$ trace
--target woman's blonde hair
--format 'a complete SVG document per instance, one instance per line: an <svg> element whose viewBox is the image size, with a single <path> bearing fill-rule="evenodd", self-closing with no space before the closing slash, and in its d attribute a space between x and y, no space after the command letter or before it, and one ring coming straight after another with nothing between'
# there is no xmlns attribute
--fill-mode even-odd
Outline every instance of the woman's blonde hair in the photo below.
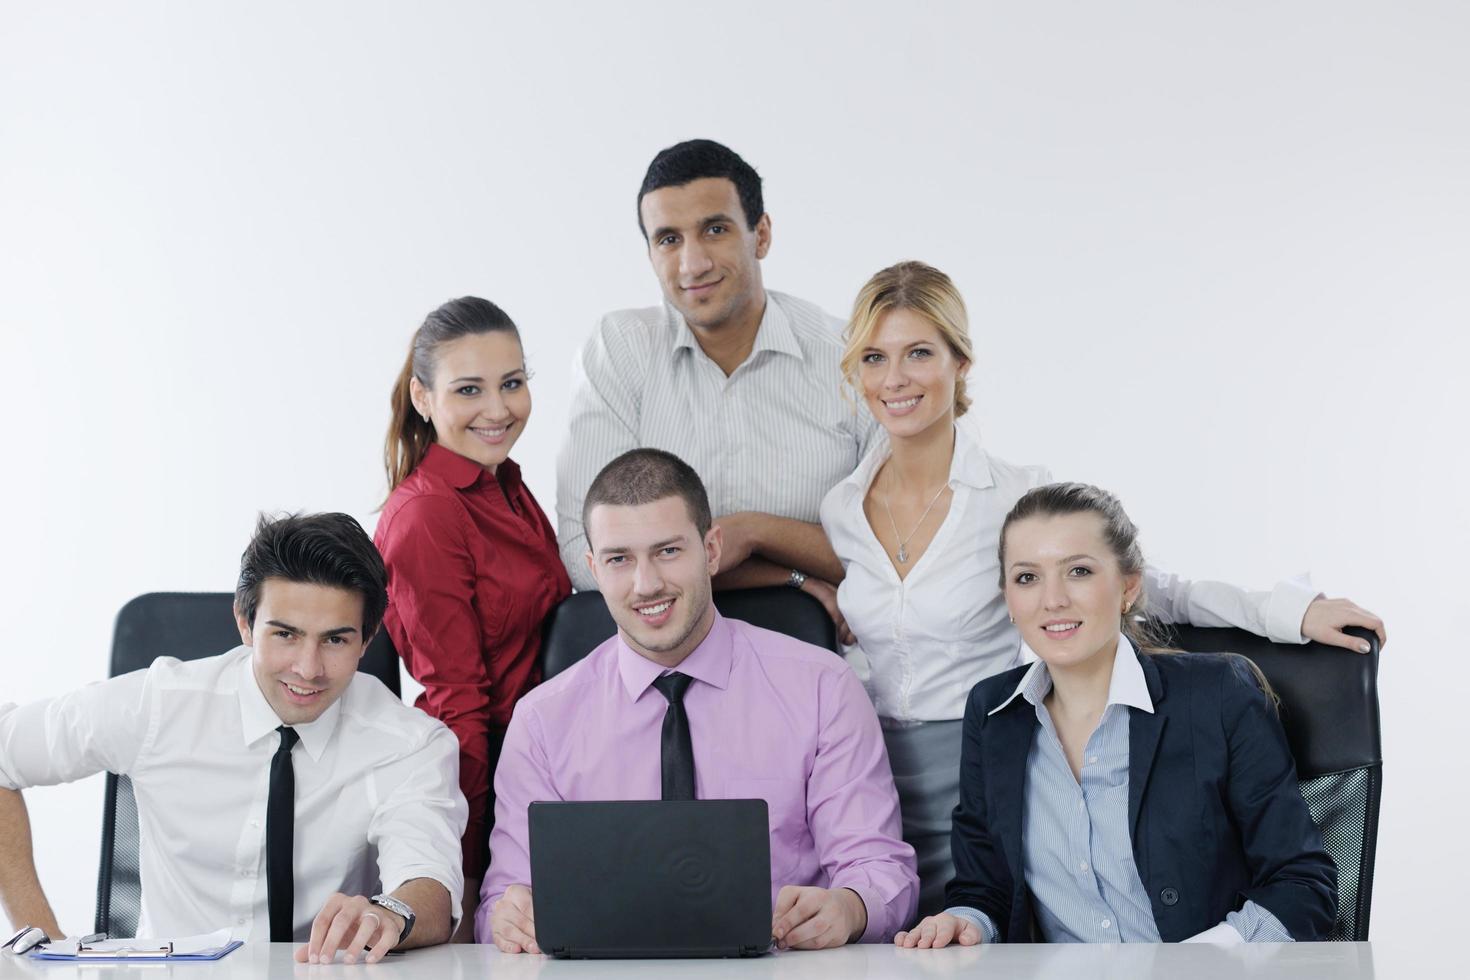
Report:
<svg viewBox="0 0 1470 980"><path fill-rule="evenodd" d="M855 390L861 390L857 377L863 350L868 347L882 317L894 309L911 310L932 322L956 358L965 364L973 363L973 349L968 330L968 318L964 302L953 282L945 273L924 263L910 260L895 264L876 273L860 290L844 333L845 347L841 361L841 372ZM966 391L965 378L962 373L956 379L954 405L955 417L963 416L972 403Z"/></svg>

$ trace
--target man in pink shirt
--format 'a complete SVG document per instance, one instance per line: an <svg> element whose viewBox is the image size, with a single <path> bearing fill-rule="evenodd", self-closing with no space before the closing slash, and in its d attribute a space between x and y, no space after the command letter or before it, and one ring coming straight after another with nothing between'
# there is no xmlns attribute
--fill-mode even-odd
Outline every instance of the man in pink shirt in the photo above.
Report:
<svg viewBox="0 0 1470 980"><path fill-rule="evenodd" d="M826 948L855 941L886 942L914 917L918 888L914 851L901 838L897 796L876 715L862 686L846 663L830 651L717 614L711 599L711 574L720 566L721 530L713 526L704 488L695 472L675 455L639 448L617 458L599 473L585 499L583 517L589 540L587 561L620 631L577 664L525 696L515 708L495 778L495 823L490 839L491 865L482 887L475 936L507 952L536 951L526 811L533 801L686 798L763 798L769 807L774 939L781 948Z"/></svg>

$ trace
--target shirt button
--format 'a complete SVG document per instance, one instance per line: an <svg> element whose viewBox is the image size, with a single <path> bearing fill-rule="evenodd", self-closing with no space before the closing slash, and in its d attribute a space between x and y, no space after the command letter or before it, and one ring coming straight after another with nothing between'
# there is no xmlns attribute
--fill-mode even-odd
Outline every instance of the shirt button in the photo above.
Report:
<svg viewBox="0 0 1470 980"><path fill-rule="evenodd" d="M1086 805L1085 800L1078 800L1078 806L1079 810L1086 810Z"/></svg>
<svg viewBox="0 0 1470 980"><path fill-rule="evenodd" d="M1088 863L1084 861L1079 863L1079 869L1082 873L1088 871L1089 867Z"/></svg>
<svg viewBox="0 0 1470 980"><path fill-rule="evenodd" d="M243 915L239 917L237 917L236 921L238 925L243 925L246 923L246 919Z"/></svg>
<svg viewBox="0 0 1470 980"><path fill-rule="evenodd" d="M1106 918L1101 921L1100 926L1104 929L1108 929L1111 925L1111 920Z"/></svg>
<svg viewBox="0 0 1470 980"><path fill-rule="evenodd" d="M259 820L253 818L250 822L250 826L254 829L258 829L261 825Z"/></svg>
<svg viewBox="0 0 1470 980"><path fill-rule="evenodd" d="M1095 764L1099 761L1099 757L1095 755L1088 757L1088 764Z"/></svg>

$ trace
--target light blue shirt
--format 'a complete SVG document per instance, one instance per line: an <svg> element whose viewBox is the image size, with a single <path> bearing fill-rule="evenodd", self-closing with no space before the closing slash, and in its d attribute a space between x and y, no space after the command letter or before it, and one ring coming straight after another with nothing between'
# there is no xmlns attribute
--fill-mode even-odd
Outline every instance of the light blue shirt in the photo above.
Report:
<svg viewBox="0 0 1470 980"><path fill-rule="evenodd" d="M1080 779L1074 777L1044 701L1052 686L1047 665L1038 659L1022 677L1014 693L990 715L1022 696L1033 705L1039 722L1028 754L1024 797L1022 846L1025 883L1032 893L1040 932L1047 942L1160 942L1160 934L1134 859L1129 832L1129 708L1153 713L1154 708L1138 658L1130 642L1120 634L1105 709L1084 750ZM1249 900L1239 911L1228 913L1225 923L1246 941L1291 941L1291 936L1272 913ZM986 942L997 942L999 932L987 914L973 908L957 907L946 910L979 926Z"/></svg>

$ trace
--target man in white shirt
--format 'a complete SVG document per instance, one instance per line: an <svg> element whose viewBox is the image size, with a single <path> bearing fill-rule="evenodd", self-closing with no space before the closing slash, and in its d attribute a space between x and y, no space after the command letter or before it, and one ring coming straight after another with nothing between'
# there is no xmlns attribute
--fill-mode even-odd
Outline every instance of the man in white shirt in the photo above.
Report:
<svg viewBox="0 0 1470 980"><path fill-rule="evenodd" d="M459 842L468 816L457 778L458 742L443 724L400 702L374 677L357 673L357 665L387 606L386 575L380 556L357 522L343 513L262 519L242 559L234 607L243 646L219 656L187 661L161 657L150 667L29 706L0 705L0 899L13 923L39 926L52 936L63 935L35 872L22 788L70 781L104 770L130 776L138 805L142 894L141 935L189 935L229 927L234 938L302 942L297 961L330 963L340 948L346 961L377 961L390 950L445 942L451 935L463 891Z"/></svg>
<svg viewBox="0 0 1470 980"><path fill-rule="evenodd" d="M577 360L568 434L559 454L557 511L561 554L577 589L596 588L583 560L587 547L581 516L585 493L601 467L628 450L643 447L664 449L690 462L706 486L726 545L714 588L794 585L814 594L838 619L833 585L843 573L818 522L821 500L829 488L854 470L875 428L859 401L843 398L840 364L842 323L810 303L763 288L760 263L771 247L771 220L763 207L760 176L733 151L709 140L692 140L660 151L648 168L639 196L639 221L666 303L661 307L613 312L604 317Z"/></svg>

